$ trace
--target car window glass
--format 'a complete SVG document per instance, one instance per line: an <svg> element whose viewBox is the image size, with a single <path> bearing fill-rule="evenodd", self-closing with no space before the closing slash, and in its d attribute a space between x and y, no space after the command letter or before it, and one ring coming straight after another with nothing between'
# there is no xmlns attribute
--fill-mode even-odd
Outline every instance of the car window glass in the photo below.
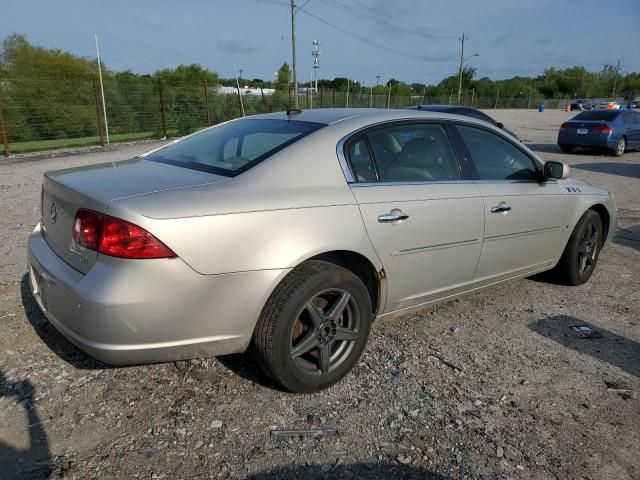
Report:
<svg viewBox="0 0 640 480"><path fill-rule="evenodd" d="M223 151L223 158L227 158L235 156L237 154L238 142L238 137L233 137L235 138L232 138L224 144Z"/></svg>
<svg viewBox="0 0 640 480"><path fill-rule="evenodd" d="M457 126L459 131L471 155L472 160L475 166L480 180L532 180L536 178L536 169L533 160L512 144L498 135L483 129L465 126Z"/></svg>
<svg viewBox="0 0 640 480"><path fill-rule="evenodd" d="M154 152L145 157L148 160L229 176L233 176L244 171L285 147L322 127L324 125L310 122L273 119L243 119L230 122L199 132Z"/></svg>
<svg viewBox="0 0 640 480"><path fill-rule="evenodd" d="M572 120L582 120L586 121L595 120L610 121L614 121L619 114L619 111L605 110L587 110L589 111L584 111L574 117Z"/></svg>
<svg viewBox="0 0 640 480"><path fill-rule="evenodd" d="M462 110L460 114L461 114L474 118L487 122L495 126L495 122L488 116L484 114L483 113L473 109L464 109L466 110Z"/></svg>
<svg viewBox="0 0 640 480"><path fill-rule="evenodd" d="M279 145L283 144L294 138L299 134L296 132L284 132L280 133L272 132L261 132L257 133L252 133L245 135L242 139L242 146L240 150L240 156L245 159L254 160L265 152L269 151L275 148Z"/></svg>
<svg viewBox="0 0 640 480"><path fill-rule="evenodd" d="M368 134L380 180L389 182L400 181L438 181L457 180L461 179L460 169L451 144L444 128L439 124L408 124L378 129Z"/></svg>
<svg viewBox="0 0 640 480"><path fill-rule="evenodd" d="M372 158L370 153L364 136L363 136L349 144L347 155L355 178L359 182L374 182L377 180L373 163Z"/></svg>

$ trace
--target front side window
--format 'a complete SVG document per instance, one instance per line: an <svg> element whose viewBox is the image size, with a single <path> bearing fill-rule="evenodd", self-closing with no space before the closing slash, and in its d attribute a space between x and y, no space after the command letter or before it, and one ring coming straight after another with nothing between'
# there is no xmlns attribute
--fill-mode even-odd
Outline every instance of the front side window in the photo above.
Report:
<svg viewBox="0 0 640 480"><path fill-rule="evenodd" d="M371 147L380 182L438 181L461 180L461 175L459 165L446 132L442 125L436 124L403 124L377 129L367 134Z"/></svg>
<svg viewBox="0 0 640 480"><path fill-rule="evenodd" d="M246 170L296 141L324 126L318 123L272 119L244 119L224 124L195 134L146 156L144 159L232 177Z"/></svg>
<svg viewBox="0 0 640 480"><path fill-rule="evenodd" d="M458 125L457 127L468 149L480 180L535 180L537 176L537 171L533 160L523 152L508 141L493 133L479 128Z"/></svg>

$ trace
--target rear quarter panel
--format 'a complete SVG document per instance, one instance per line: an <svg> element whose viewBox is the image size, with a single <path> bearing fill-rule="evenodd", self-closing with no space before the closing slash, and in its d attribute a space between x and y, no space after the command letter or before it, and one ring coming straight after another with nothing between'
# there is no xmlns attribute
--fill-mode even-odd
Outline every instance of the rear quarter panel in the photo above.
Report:
<svg viewBox="0 0 640 480"><path fill-rule="evenodd" d="M364 255L379 270L383 267L374 251L365 229L354 197L349 188L336 156L336 144L342 131L325 127L280 152L239 176L215 185L198 186L117 200L109 204L108 213L135 222L160 239L196 271L202 274L216 274L254 270L292 268L306 259L321 253L337 250L350 250Z"/></svg>

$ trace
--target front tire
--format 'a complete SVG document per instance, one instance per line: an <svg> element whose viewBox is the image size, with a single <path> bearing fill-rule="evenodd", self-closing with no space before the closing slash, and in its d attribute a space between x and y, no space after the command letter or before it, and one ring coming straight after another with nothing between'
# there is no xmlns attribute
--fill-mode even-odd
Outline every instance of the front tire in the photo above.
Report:
<svg viewBox="0 0 640 480"><path fill-rule="evenodd" d="M312 393L328 387L339 381L351 370L364 350L368 337L373 316L370 296L361 279L348 270L328 262L314 260L303 263L288 274L271 295L262 312L253 335L252 348L258 362L267 375L287 390L300 393Z"/></svg>
<svg viewBox="0 0 640 480"><path fill-rule="evenodd" d="M588 281L592 274L595 268L603 241L603 234L602 221L598 213L592 210L588 210L581 218L578 222L572 233L561 258L554 271L559 280L564 284L576 286L581 285Z"/></svg>
<svg viewBox="0 0 640 480"><path fill-rule="evenodd" d="M625 137L620 137L617 144L615 149L613 151L614 156L617 157L622 157L626 149L626 141Z"/></svg>

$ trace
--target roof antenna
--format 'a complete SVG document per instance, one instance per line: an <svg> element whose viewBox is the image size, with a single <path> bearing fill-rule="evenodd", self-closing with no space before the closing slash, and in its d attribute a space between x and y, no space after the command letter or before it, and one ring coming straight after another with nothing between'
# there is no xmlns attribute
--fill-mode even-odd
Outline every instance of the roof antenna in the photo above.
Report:
<svg viewBox="0 0 640 480"><path fill-rule="evenodd" d="M303 112L302 111L301 109L294 109L287 107L286 112L287 116L290 117L293 115L299 114Z"/></svg>

